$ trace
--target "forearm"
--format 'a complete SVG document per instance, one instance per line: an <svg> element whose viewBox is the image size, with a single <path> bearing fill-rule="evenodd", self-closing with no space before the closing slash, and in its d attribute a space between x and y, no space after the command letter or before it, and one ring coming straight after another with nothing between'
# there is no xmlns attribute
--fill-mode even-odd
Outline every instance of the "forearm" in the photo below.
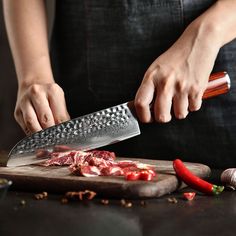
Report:
<svg viewBox="0 0 236 236"><path fill-rule="evenodd" d="M221 47L228 43L236 38L236 0L218 0L215 4L206 11L190 24L190 27L195 27L198 31L198 36L200 40L208 39L212 44L216 44L217 46Z"/></svg>
<svg viewBox="0 0 236 236"><path fill-rule="evenodd" d="M5 19L7 31L11 49L15 64L19 85L35 83L48 83L53 82L53 78L50 64L48 44L47 33L47 29L45 9L44 2L43 0L22 0L18 1L12 0L4 0L3 2Z"/></svg>

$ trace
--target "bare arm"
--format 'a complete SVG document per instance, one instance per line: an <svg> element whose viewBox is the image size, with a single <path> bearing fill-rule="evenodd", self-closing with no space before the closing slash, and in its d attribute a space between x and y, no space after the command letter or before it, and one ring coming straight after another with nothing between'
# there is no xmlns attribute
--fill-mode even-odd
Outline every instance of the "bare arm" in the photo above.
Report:
<svg viewBox="0 0 236 236"><path fill-rule="evenodd" d="M236 38L236 0L218 0L216 3L189 25L177 41L164 53L157 58L148 69L145 74L142 82L137 92L135 99L135 105L139 119L144 122L152 122L151 112L150 114L149 104L154 100L154 120L161 122L167 122L171 120L171 108L173 107L174 113L176 118L181 119L185 118L189 111L195 111L201 108L202 96L207 86L208 79L214 65L218 53L221 47Z"/></svg>
<svg viewBox="0 0 236 236"><path fill-rule="evenodd" d="M15 117L18 122L26 133L34 132L50 126L68 119L69 117L66 108L63 90L54 82L50 62L47 35L47 27L44 0L22 0L18 1L12 0L4 0L3 2L5 19L7 30L9 40L15 64L18 80L19 89L15 112Z"/></svg>

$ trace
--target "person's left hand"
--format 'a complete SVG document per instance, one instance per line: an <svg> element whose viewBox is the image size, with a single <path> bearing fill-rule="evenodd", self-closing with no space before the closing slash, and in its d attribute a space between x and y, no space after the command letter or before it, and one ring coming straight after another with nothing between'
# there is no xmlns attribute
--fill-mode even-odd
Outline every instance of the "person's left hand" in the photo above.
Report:
<svg viewBox="0 0 236 236"><path fill-rule="evenodd" d="M139 120L146 123L154 120L160 122L167 122L171 120L171 113L172 107L175 117L178 119L182 119L186 117L189 111L196 111L200 109L202 101L202 96L207 86L208 80L220 47L218 42L210 36L215 34L209 31L212 29L202 29L200 24L192 23L184 32L178 40L164 53L155 60L148 69L145 74L142 82L136 94L135 101L134 103ZM151 116L150 105L152 102L154 117Z"/></svg>

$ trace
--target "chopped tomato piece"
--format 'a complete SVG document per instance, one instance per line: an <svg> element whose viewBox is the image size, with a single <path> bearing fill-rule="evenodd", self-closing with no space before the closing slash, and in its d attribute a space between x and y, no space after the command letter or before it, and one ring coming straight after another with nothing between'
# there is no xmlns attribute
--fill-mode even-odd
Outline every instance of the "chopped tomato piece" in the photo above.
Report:
<svg viewBox="0 0 236 236"><path fill-rule="evenodd" d="M155 175L154 174L156 173L150 170L142 170L141 172L140 170L140 175L139 179L141 180L150 181L154 178Z"/></svg>
<svg viewBox="0 0 236 236"><path fill-rule="evenodd" d="M140 178L140 172L138 171L130 171L131 172L127 172L125 175L126 180L132 180L130 181L137 180Z"/></svg>
<svg viewBox="0 0 236 236"><path fill-rule="evenodd" d="M195 192L187 192L183 193L183 196L185 199L190 201L193 200L196 194Z"/></svg>

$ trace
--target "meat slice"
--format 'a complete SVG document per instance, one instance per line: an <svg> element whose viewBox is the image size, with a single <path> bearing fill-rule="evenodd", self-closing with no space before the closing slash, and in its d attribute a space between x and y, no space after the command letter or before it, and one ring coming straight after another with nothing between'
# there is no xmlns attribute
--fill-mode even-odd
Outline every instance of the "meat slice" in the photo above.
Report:
<svg viewBox="0 0 236 236"><path fill-rule="evenodd" d="M107 166L109 167L105 167L101 169L101 175L104 176L120 176L124 175L124 173L122 169L120 167L116 166Z"/></svg>
<svg viewBox="0 0 236 236"><path fill-rule="evenodd" d="M77 175L88 177L95 177L101 175L101 173L98 167L94 166L86 165L79 165L79 166L75 164L73 164L69 167L69 171L70 170L72 174Z"/></svg>
<svg viewBox="0 0 236 236"><path fill-rule="evenodd" d="M73 158L71 156L67 155L65 155L65 156L53 158L45 161L46 162L44 162L39 165L46 166L63 166L67 165L67 166L72 164L73 162Z"/></svg>
<svg viewBox="0 0 236 236"><path fill-rule="evenodd" d="M94 155L93 156L99 157L105 160L109 160L111 161L115 160L116 156L114 152L105 151L101 150L93 150L90 152Z"/></svg>
<svg viewBox="0 0 236 236"><path fill-rule="evenodd" d="M96 150L90 151L84 151L72 150L68 151L65 147L61 148L55 148L55 150L63 150L63 152L60 151L56 152L55 151L51 152L41 150L37 153L40 159L44 155L51 158L44 162L40 165L47 166L54 166L52 165L63 166L68 165L71 173L75 175L88 177L103 176L125 176L131 172L137 172L145 170L150 170L155 173L152 166L147 164L142 163L137 161L125 160L119 161L115 161L116 156L114 152Z"/></svg>

